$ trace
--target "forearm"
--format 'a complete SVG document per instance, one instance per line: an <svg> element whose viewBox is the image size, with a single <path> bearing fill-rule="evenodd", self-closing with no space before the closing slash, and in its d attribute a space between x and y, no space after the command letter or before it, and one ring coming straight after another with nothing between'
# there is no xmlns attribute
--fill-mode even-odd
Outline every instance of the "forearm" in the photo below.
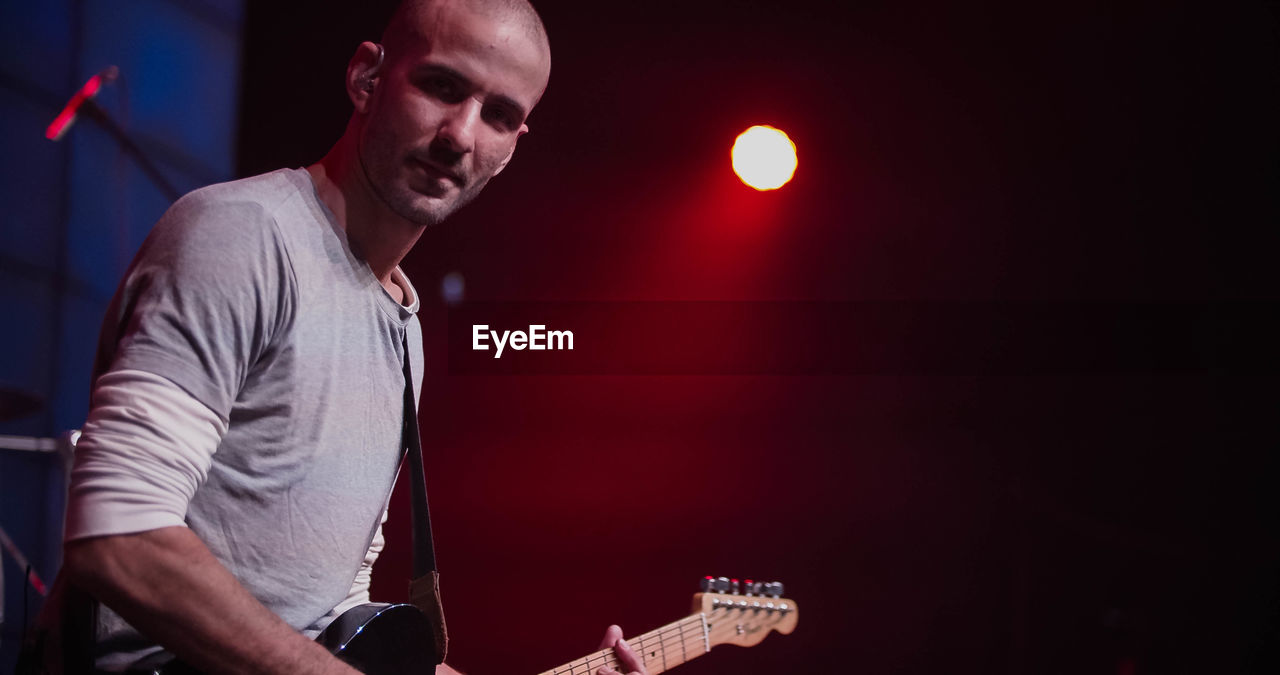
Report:
<svg viewBox="0 0 1280 675"><path fill-rule="evenodd" d="M133 534L76 540L66 544L66 569L73 583L92 594L144 634L160 643L187 663L209 673L356 673L320 646L299 633L261 604L217 561L201 541L186 527L170 527Z"/></svg>

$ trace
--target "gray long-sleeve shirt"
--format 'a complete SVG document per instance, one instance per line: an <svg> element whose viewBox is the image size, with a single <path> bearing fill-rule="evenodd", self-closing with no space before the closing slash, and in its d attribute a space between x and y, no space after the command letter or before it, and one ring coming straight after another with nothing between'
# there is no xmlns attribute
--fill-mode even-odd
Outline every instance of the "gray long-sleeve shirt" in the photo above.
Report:
<svg viewBox="0 0 1280 675"><path fill-rule="evenodd" d="M421 388L422 354L416 292L407 308L391 297L348 244L345 234L318 198L305 170L283 170L202 189L179 200L154 228L125 277L104 322L94 376L143 372L162 378L212 412L225 428L219 443L183 427L180 414L128 417L128 406L94 406L80 442L70 490L66 539L141 531L171 525L187 525L256 598L298 630L317 632L347 597L379 525L402 453L404 340L408 341L416 399ZM157 648L106 610L99 621L100 667L118 668ZM134 442L118 430L136 428Z"/></svg>

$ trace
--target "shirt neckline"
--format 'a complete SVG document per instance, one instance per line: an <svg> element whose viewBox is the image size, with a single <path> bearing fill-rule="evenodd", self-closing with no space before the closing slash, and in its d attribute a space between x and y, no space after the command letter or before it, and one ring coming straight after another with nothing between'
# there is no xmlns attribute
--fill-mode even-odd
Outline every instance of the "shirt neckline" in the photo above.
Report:
<svg viewBox="0 0 1280 675"><path fill-rule="evenodd" d="M373 287L372 291L380 308L392 318L405 325L419 310L421 305L421 297L413 283L398 264L394 271L403 281L413 299L409 305L404 305L397 301L378 279L367 262L352 251L347 234L335 215L320 198L314 181L309 171L304 168L297 168L287 171L293 180L300 183L299 188L308 204L336 234L349 257L358 262L367 283Z"/></svg>

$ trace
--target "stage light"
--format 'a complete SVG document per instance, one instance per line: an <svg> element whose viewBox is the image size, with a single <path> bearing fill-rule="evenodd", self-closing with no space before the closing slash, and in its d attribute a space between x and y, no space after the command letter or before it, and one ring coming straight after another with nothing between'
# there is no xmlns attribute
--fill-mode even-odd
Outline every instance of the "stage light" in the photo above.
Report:
<svg viewBox="0 0 1280 675"><path fill-rule="evenodd" d="M449 306L453 306L463 302L465 295L465 280L462 274L457 271L451 271L444 276L441 281L441 296Z"/></svg>
<svg viewBox="0 0 1280 675"><path fill-rule="evenodd" d="M783 131L772 126L758 125L749 128L737 137L731 151L732 165L735 172L744 183L760 191L776 189L791 181L798 164L795 145Z"/></svg>
<svg viewBox="0 0 1280 675"><path fill-rule="evenodd" d="M71 99L54 120L47 128L46 136L49 140L58 141L68 131L75 120L81 107L97 95L102 85L104 77L101 73L91 77Z"/></svg>

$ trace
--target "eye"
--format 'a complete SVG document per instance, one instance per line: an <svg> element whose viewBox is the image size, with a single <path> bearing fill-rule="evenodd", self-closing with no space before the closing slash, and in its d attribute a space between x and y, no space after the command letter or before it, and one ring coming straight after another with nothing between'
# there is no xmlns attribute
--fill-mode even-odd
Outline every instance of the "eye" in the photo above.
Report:
<svg viewBox="0 0 1280 675"><path fill-rule="evenodd" d="M428 94L443 101L451 103L460 101L465 95L463 87L455 79L442 75L426 77L420 83L420 87Z"/></svg>
<svg viewBox="0 0 1280 675"><path fill-rule="evenodd" d="M514 113L502 106L492 106L486 106L482 111L482 116L485 122L496 127L506 130L511 130L516 128L519 124Z"/></svg>

